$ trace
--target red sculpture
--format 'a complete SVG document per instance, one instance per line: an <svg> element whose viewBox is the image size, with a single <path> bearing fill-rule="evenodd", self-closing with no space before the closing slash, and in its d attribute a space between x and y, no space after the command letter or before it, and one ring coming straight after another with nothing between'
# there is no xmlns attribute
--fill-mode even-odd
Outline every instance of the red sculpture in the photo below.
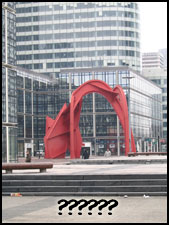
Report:
<svg viewBox="0 0 169 225"><path fill-rule="evenodd" d="M110 86L104 82L99 80L89 80L77 88L72 94L71 98L71 102L68 107L65 102L62 108L55 120L54 120L47 116L46 119L46 134L44 138L45 148L45 158L64 158L67 149L69 149L71 159L80 158L80 154L82 145L82 140L79 127L80 114L82 105L82 100L83 96L94 92L98 93L102 95L107 99L114 109L118 116L124 131L125 139L125 155L127 155L129 151L129 129L128 110L126 98L122 88L118 84L113 90ZM133 134L131 129L131 144L132 152L136 152L135 144Z"/></svg>

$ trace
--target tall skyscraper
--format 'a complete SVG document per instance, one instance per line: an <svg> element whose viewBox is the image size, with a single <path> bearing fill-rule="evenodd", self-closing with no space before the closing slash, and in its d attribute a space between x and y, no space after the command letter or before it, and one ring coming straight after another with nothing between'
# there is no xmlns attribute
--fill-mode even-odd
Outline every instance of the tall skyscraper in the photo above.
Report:
<svg viewBox="0 0 169 225"><path fill-rule="evenodd" d="M137 71L140 71L140 44L139 21L139 10L138 3L130 2L17 2L16 9L17 17L16 19L17 25L16 29L17 33L17 65L40 73L53 74L55 78L58 76L60 69L65 68L69 69L76 68L101 67L104 66L128 66Z"/></svg>
<svg viewBox="0 0 169 225"><path fill-rule="evenodd" d="M16 2L3 2L2 5L2 162L12 162L17 160L17 111L16 82L16 72L14 67L16 63L16 21L15 8Z"/></svg>

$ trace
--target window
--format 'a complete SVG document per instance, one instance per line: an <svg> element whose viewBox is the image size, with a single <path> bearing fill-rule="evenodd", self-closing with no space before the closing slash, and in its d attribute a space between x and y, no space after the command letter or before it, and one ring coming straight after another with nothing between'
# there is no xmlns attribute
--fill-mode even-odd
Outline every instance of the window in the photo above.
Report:
<svg viewBox="0 0 169 225"><path fill-rule="evenodd" d="M167 117L167 113L164 113L163 115L163 119L166 119Z"/></svg>
<svg viewBox="0 0 169 225"><path fill-rule="evenodd" d="M162 101L167 101L167 96L163 96L162 99Z"/></svg>
<svg viewBox="0 0 169 225"><path fill-rule="evenodd" d="M167 122L163 122L163 127L167 127Z"/></svg>
<svg viewBox="0 0 169 225"><path fill-rule="evenodd" d="M161 80L159 79L152 79L153 82L159 85L161 84Z"/></svg>
<svg viewBox="0 0 169 225"><path fill-rule="evenodd" d="M28 138L32 138L32 117L31 116L27 116L25 117L26 123L26 137Z"/></svg>
<svg viewBox="0 0 169 225"><path fill-rule="evenodd" d="M162 108L163 110L167 110L167 105L163 105Z"/></svg>
<svg viewBox="0 0 169 225"><path fill-rule="evenodd" d="M162 88L162 93L167 93L167 88Z"/></svg>
<svg viewBox="0 0 169 225"><path fill-rule="evenodd" d="M31 90L31 79L30 79L26 77L25 80L25 89L27 89Z"/></svg>
<svg viewBox="0 0 169 225"><path fill-rule="evenodd" d="M43 64L41 63L39 64L34 64L34 69L43 69Z"/></svg>
<svg viewBox="0 0 169 225"><path fill-rule="evenodd" d="M22 115L18 115L17 119L18 123L18 137L24 137L24 116Z"/></svg>
<svg viewBox="0 0 169 225"><path fill-rule="evenodd" d="M25 92L25 112L31 114L32 112L32 101L31 92Z"/></svg>

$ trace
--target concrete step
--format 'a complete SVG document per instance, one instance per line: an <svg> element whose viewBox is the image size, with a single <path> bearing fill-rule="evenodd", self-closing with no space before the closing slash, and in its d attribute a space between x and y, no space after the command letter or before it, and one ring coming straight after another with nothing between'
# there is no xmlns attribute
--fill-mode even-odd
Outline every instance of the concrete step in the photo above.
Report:
<svg viewBox="0 0 169 225"><path fill-rule="evenodd" d="M2 183L3 186L107 186L132 185L167 185L167 180L165 179L128 179L123 180L47 180L49 181L43 180L3 180Z"/></svg>
<svg viewBox="0 0 169 225"><path fill-rule="evenodd" d="M137 186L136 185L132 186L83 186L54 186L56 187L50 186L8 186L2 187L2 191L5 192L21 192L19 193L26 192L117 192L115 191L124 192L138 192L142 191L142 192L146 191L153 192L163 192L167 191L167 186L165 185L146 185L140 186L142 185Z"/></svg>
<svg viewBox="0 0 169 225"><path fill-rule="evenodd" d="M154 195L162 196L166 195L167 191L167 174L141 174L101 175L51 175L47 174L27 175L15 174L9 175L3 174L2 179L2 191L3 195L10 195L10 193L21 193L22 195L35 196L63 196L61 195L74 196L86 195L99 196L114 195L119 196L128 195L132 196L147 195Z"/></svg>
<svg viewBox="0 0 169 225"><path fill-rule="evenodd" d="M143 195L150 196L167 196L167 192L151 192L145 191L143 192L22 192L22 195L25 196L60 196L95 196L123 196L121 197L128 196L126 197L135 196L145 196ZM11 192L2 192L2 195L5 196L10 196L11 194Z"/></svg>
<svg viewBox="0 0 169 225"><path fill-rule="evenodd" d="M3 174L2 176L2 180L112 180L137 179L167 179L167 174L117 174L103 175L97 174L99 175L63 175L45 174L36 174L32 175L24 174Z"/></svg>
<svg viewBox="0 0 169 225"><path fill-rule="evenodd" d="M137 159L133 158L135 159L127 159L123 160L117 159L119 160L115 159L107 159L103 160L105 159L98 160L100 159L95 160L91 159L86 160L82 159L78 159L72 160L69 162L65 164L69 165L78 164L78 165L81 164L96 165L100 164L98 165L105 164L103 165L110 164L156 164L167 163L167 159L148 159L150 158L144 159Z"/></svg>

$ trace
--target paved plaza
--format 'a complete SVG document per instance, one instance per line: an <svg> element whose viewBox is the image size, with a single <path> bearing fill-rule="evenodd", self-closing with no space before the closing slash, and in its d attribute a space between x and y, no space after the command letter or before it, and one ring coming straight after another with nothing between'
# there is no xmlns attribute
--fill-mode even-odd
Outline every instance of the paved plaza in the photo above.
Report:
<svg viewBox="0 0 169 225"><path fill-rule="evenodd" d="M167 223L167 197L151 197L147 198L141 197L130 197L126 198L122 197L100 197L71 197L65 196L67 197L2 197L2 223ZM67 200L74 199L78 200L83 199L87 200L92 199L98 200L103 199L107 200L114 199L118 201L118 207L111 209L112 215L108 215L108 209L107 207L102 210L102 215L98 215L98 207L92 208L92 215L88 215L88 207L82 208L82 215L78 215L78 206L72 210L72 215L68 215L69 207L62 209L62 215L58 215L59 209L58 201L61 199L65 199Z"/></svg>
<svg viewBox="0 0 169 225"><path fill-rule="evenodd" d="M147 196L149 197L141 196L136 197L126 196L72 196L52 197L46 196L36 197L23 196L21 197L2 197L2 223L167 223L167 196ZM146 163L140 164L136 163L104 164L98 165L100 164L70 164L71 160L69 158L52 160L33 158L32 162L45 162L49 161L54 163L54 167L51 169L47 169L46 174L54 174L61 175L68 174L72 175L81 174L139 174L167 174L167 163ZM108 207L103 208L102 215L98 215L98 207L92 208L92 215L88 215L89 210L88 206L82 209L82 215L77 214L79 213L78 206L72 210L72 215L69 215L69 206L65 207L62 211L62 215L59 215L59 208L58 201L62 199L69 200L73 199L78 200L84 199L89 200L93 199L98 201L102 199L107 200L116 199L119 205L111 210L112 215L107 214L109 213ZM139 156L135 157L111 157L111 159L133 160L167 159L167 156ZM14 170L13 174L30 174L39 175L39 170ZM88 160L96 160L105 159L104 157L92 157Z"/></svg>
<svg viewBox="0 0 169 225"><path fill-rule="evenodd" d="M151 174L155 173L162 174L166 174L167 172L167 163L150 163L149 161L157 159L166 160L167 160L167 156L144 156L128 157L124 156L118 157L113 157L113 156L108 158L102 157L97 157L93 156L89 158L91 159L84 159L70 160L70 158L60 159L46 159L40 158L42 159L34 158L33 157L32 162L53 162L53 165L54 164L52 169L47 169L47 172L44 174L52 174L61 175L68 174L73 175L71 174L77 175L82 174L86 175L87 174L126 174ZM104 160L110 161L108 160L116 161L118 160L123 161L124 159L124 163L108 164L70 164L71 161L80 161L78 160L87 161L85 162L91 161ZM17 174L21 173L28 174L35 174L35 175L39 174L39 169L36 169L32 170L14 170L14 173ZM125 162L129 160L131 160L134 162L136 163L127 163ZM138 163L138 161L144 161L144 163L142 164ZM23 158L18 161L20 162L24 162ZM5 171L2 172L5 173Z"/></svg>

